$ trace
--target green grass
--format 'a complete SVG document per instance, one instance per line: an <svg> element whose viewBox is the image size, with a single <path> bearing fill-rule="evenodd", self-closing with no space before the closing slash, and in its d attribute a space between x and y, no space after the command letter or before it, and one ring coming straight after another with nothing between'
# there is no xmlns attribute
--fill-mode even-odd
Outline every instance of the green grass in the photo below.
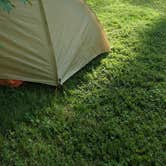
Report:
<svg viewBox="0 0 166 166"><path fill-rule="evenodd" d="M166 100L166 0L88 0L87 1L96 13L103 24L111 44L112 50L108 55L100 56L64 84L64 92L57 92L54 88L43 85L27 84L19 89L0 88L0 165L9 166L39 166L70 165L121 166L125 166L129 165L134 166L164 166L166 162Z"/></svg>

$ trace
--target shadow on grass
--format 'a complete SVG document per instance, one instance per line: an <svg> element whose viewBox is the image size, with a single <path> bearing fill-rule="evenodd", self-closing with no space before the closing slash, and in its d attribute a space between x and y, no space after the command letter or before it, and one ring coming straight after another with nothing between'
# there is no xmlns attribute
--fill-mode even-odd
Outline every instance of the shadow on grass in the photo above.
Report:
<svg viewBox="0 0 166 166"><path fill-rule="evenodd" d="M17 89L13 89L4 87L0 87L0 133L5 134L8 130L12 130L14 126L15 123L20 123L26 120L26 114L29 115L31 114L32 116L50 105L55 92L52 87L38 85L28 84L28 83L22 87Z"/></svg>

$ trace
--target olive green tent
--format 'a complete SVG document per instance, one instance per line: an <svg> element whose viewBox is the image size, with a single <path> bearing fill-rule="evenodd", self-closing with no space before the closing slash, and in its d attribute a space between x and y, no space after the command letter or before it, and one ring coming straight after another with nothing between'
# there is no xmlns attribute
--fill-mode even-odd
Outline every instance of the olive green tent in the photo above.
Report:
<svg viewBox="0 0 166 166"><path fill-rule="evenodd" d="M32 0L32 5L25 5L19 2L19 0L13 0L12 2L16 4L16 8L12 10L9 14L3 11L0 11L0 45L1 43L0 52L0 79L11 79L42 83L56 86L60 83L62 84L70 77L98 55L109 50L109 45L102 28L95 16L84 2L83 0Z"/></svg>

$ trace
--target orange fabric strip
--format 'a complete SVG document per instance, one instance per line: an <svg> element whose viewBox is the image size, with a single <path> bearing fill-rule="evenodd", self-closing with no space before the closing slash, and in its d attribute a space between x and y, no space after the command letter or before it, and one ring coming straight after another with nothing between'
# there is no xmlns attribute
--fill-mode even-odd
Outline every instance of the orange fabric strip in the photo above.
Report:
<svg viewBox="0 0 166 166"><path fill-rule="evenodd" d="M0 80L0 85L3 86L7 86L16 88L22 85L23 83L23 81L19 80Z"/></svg>

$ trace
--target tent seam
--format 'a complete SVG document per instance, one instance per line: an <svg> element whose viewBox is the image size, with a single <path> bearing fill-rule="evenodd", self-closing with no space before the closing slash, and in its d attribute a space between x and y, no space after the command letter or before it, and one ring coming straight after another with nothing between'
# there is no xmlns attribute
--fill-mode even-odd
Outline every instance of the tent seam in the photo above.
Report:
<svg viewBox="0 0 166 166"><path fill-rule="evenodd" d="M43 0L39 0L40 5L41 9L41 13L44 20L44 24L46 32L48 36L47 35L48 40L48 44L51 44L49 46L50 52L53 57L54 62L55 66L56 80L56 84L60 84L59 78L58 77L58 73L57 64L55 56L55 51L53 45L52 39L51 38L51 34L49 28L48 21L47 23L47 18L45 12L45 10L43 4Z"/></svg>

